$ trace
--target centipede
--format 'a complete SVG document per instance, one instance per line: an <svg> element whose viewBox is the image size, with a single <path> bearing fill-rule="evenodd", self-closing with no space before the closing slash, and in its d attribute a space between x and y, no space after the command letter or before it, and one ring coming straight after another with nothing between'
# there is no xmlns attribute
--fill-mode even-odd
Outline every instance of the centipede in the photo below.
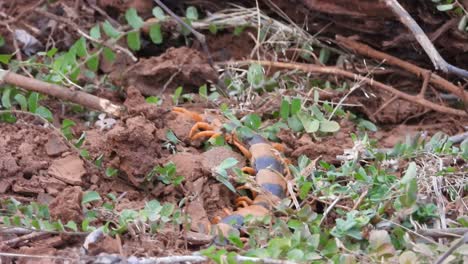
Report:
<svg viewBox="0 0 468 264"><path fill-rule="evenodd" d="M242 196L237 198L235 204L237 208L234 212L227 212L227 217L215 219L213 229L215 234L219 234L219 237L227 237L231 232L235 232L239 233L245 222L247 216L260 217L271 215L274 205L287 196L287 184L286 180L288 176L287 162L279 155L283 150L281 145L271 142L258 133L252 132L242 136L226 134L221 128L222 122L218 120L206 120L202 115L184 108L176 107L171 111L188 116L195 122L188 135L191 140L214 138L224 136L228 142L236 147L249 161L250 167L243 167L242 171L253 176L255 183L259 190L252 192L253 199L247 196ZM216 241L219 243L225 243L225 239Z"/></svg>

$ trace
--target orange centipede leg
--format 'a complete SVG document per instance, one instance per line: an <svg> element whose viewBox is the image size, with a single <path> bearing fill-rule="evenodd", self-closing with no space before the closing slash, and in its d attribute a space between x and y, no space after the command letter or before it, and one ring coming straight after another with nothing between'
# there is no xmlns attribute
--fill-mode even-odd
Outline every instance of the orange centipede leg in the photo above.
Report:
<svg viewBox="0 0 468 264"><path fill-rule="evenodd" d="M218 132L212 131L201 131L203 132L199 132L192 136L191 139L194 140L205 137L210 137L217 136Z"/></svg>
<svg viewBox="0 0 468 264"><path fill-rule="evenodd" d="M271 144L273 147L275 149L283 153L284 153L285 149L285 146L283 144L279 143L271 143Z"/></svg>
<svg viewBox="0 0 468 264"><path fill-rule="evenodd" d="M246 158L250 160L252 157L252 155L250 151L243 145L239 142L238 141L234 141L233 143Z"/></svg>
<svg viewBox="0 0 468 264"><path fill-rule="evenodd" d="M245 196L243 196L236 198L236 199L235 203L237 207L246 207L252 204L253 204L253 202L250 198Z"/></svg>
<svg viewBox="0 0 468 264"><path fill-rule="evenodd" d="M174 112L176 112L188 115L190 117L194 120L198 122L199 122L203 121L203 117L200 114L193 112L181 107L175 107L171 110Z"/></svg>
<svg viewBox="0 0 468 264"><path fill-rule="evenodd" d="M214 130L213 126L205 122L197 122L191 129L189 135L190 138L192 138L194 134L196 134L198 130Z"/></svg>
<svg viewBox="0 0 468 264"><path fill-rule="evenodd" d="M243 172L250 175L255 175L256 172L254 168L250 167L244 167L240 170Z"/></svg>

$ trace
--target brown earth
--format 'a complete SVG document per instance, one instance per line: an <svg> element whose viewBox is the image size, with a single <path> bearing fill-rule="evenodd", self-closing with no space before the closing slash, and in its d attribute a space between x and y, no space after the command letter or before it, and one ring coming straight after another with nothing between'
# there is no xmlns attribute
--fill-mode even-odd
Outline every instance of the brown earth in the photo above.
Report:
<svg viewBox="0 0 468 264"><path fill-rule="evenodd" d="M66 113L55 121L55 125L65 118L74 119L80 128L74 130L75 137L86 131L86 138L82 148L88 150L91 161L102 156L102 167L98 168L85 159L60 136L57 131L27 116L18 115L19 121L14 124L0 123L0 198L14 198L24 203L36 201L49 205L52 219L60 219L64 224L71 220L81 225L85 211L92 207L81 205L82 193L93 190L101 194L103 201L93 202L94 207L109 201L105 194L111 193L120 198L116 206L118 212L127 209L137 210L144 208L145 203L153 199L163 202L177 203L185 198L184 213L191 216L191 230L203 232L213 219L224 214L223 208L233 209L233 201L236 196L214 177L212 169L230 156L239 160L238 168L246 165L246 160L235 149L215 148L205 151L201 142L190 142L188 135L194 121L186 116L170 112L171 102L170 97L176 87L181 86L195 92L200 85L217 80L218 74L208 63L205 55L201 53L200 43L195 43L192 48L171 48L159 56L141 59L136 65L124 59L115 63L117 67L100 67L103 72L109 72L115 82L126 88L123 93L101 90L96 93L117 102L123 98L129 116L122 117L110 130L101 130L94 126L85 126L83 118L73 114ZM451 135L463 132L468 120L434 113L425 113L423 109L405 101L397 100L374 116L380 106L389 99L389 95L373 91L373 95L368 98L364 87L364 92L352 94L348 102L360 105L352 110L382 126L380 131L372 134L381 147L390 147L410 134L423 130L430 135L441 130ZM115 238L106 237L94 244L91 253L114 252L127 255L152 256L179 254L198 249L200 245L206 245L201 238L192 240L189 249L185 248L184 229L171 227L157 235L141 234L134 230ZM383 20L389 16L382 6L371 1L334 1L300 1L312 10L319 12L316 16L320 21L336 22L327 33L331 34L348 30L358 24L360 20L349 20L344 16L367 17L371 11L376 12L369 23L358 25L351 33L358 31L365 32L366 40L373 39ZM282 131L278 136L286 146L285 155L294 162L301 154L313 159L319 157L328 162L339 165L338 155L344 154L342 150L354 146L349 134L356 131L356 125L349 121L342 121L339 133L313 138L308 135L297 135L288 131ZM70 236L45 236L40 239L9 246L4 243L21 235L0 235L0 251L27 254L45 254L67 256L76 256L83 242L82 237ZM245 31L240 37L235 37L228 31L215 36L208 35L208 42L215 60L223 60L248 58L255 43L249 36L249 31ZM162 166L170 162L176 163L177 174L186 178L180 186L166 185L156 180L148 181L145 176L156 166ZM131 6L142 12L151 10L152 1L102 1L96 3L110 14L120 13ZM309 12L300 6L277 0L273 1L290 14ZM273 109L279 109L280 100L274 100L257 109L259 114L269 117ZM156 106L145 102L145 95L167 96L163 106ZM119 169L119 176L113 178L105 176L104 169L109 167ZM181 142L175 145L170 143L166 135L171 130ZM338 102L344 94L336 93L322 99ZM101 215L97 221L116 220L116 215ZM47 104L55 113L59 113L62 104ZM195 106L186 104L198 110L206 108L209 103L203 102ZM448 49L460 45L460 41L443 44ZM456 37L450 34L439 39L438 43ZM8 6L14 15L21 8ZM316 23L311 28L322 27L323 23ZM397 45L398 41L394 41L386 47ZM33 263L22 259L19 263ZM69 4L76 1L62 1ZM393 25L396 21L387 22ZM378 32L383 35L389 32Z"/></svg>

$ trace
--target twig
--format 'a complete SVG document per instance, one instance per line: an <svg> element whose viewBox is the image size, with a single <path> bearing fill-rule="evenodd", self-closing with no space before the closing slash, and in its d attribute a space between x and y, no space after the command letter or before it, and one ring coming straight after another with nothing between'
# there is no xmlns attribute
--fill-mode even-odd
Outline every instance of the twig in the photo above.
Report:
<svg viewBox="0 0 468 264"><path fill-rule="evenodd" d="M27 90L42 93L81 105L92 109L104 112L110 115L118 117L122 115L124 109L122 105L115 104L108 100L80 91L78 91L57 85L31 78L26 77L12 72L0 69L0 83L6 83L20 87Z"/></svg>
<svg viewBox="0 0 468 264"><path fill-rule="evenodd" d="M124 53L129 57L130 57L132 61L136 62L138 59L134 56L132 52L125 48L115 43L109 43L105 41L98 40L93 38L83 31L80 28L76 23L65 18L56 15L49 12L38 9L35 12L49 18L50 19L63 23L67 25L71 28L77 31L80 35L89 40L95 43L99 44L108 48L115 51L120 51Z"/></svg>
<svg viewBox="0 0 468 264"><path fill-rule="evenodd" d="M439 264L444 263L445 260L457 249L463 245L463 244L468 243L468 232L466 232L462 238L456 243L449 248L446 252L439 257L435 263L435 264Z"/></svg>
<svg viewBox="0 0 468 264"><path fill-rule="evenodd" d="M30 240L35 240L43 238L43 237L50 236L51 234L44 232L33 232L35 233L30 233L22 236L11 239L6 241L2 241L0 244L9 246L10 247L14 247L19 243L23 241Z"/></svg>
<svg viewBox="0 0 468 264"><path fill-rule="evenodd" d="M397 0L383 0L386 4L406 27L411 31L414 36L431 60L436 70L439 69L446 73L452 73L460 77L468 78L468 71L457 67L450 64L445 61L438 52L435 48L431 41L424 32L421 28L405 9L399 4Z"/></svg>
<svg viewBox="0 0 468 264"><path fill-rule="evenodd" d="M428 236L436 238L445 237L460 237L464 235L464 234L468 232L468 228L449 228L445 229L421 229L416 232L424 236Z"/></svg>
<svg viewBox="0 0 468 264"><path fill-rule="evenodd" d="M352 209L352 210L356 210L362 202L367 195L368 193L368 189L365 189L363 193L362 192L359 198L354 205Z"/></svg>
<svg viewBox="0 0 468 264"><path fill-rule="evenodd" d="M75 260L77 259L68 257L62 256L56 256L38 255L24 254L12 253L0 252L0 256L7 257L26 258L52 259L61 260L66 260L77 261Z"/></svg>
<svg viewBox="0 0 468 264"><path fill-rule="evenodd" d="M79 232L59 231L55 231L37 230L28 228L16 227L3 227L1 228L0 229L0 234L15 234L20 235L29 234L35 232L48 233L46 234L62 235L60 234L68 235L85 236L89 234L89 232Z"/></svg>
<svg viewBox="0 0 468 264"><path fill-rule="evenodd" d="M196 263L205 262L209 261L209 258L196 253L195 255L179 256L158 257L138 258L133 256L129 258L122 257L118 255L112 254L101 254L96 257L84 257L94 262L91 263L119 263L148 264L158 264L181 263ZM237 263L249 262L251 263L274 264L295 264L297 263L292 261L286 260L282 260L267 258L261 258L241 256L237 255L234 258Z"/></svg>
<svg viewBox="0 0 468 264"><path fill-rule="evenodd" d="M449 137L448 141L451 141L452 143L456 144L461 142L467 138L468 138L468 132L464 132L464 133L459 134Z"/></svg>
<svg viewBox="0 0 468 264"><path fill-rule="evenodd" d="M413 102L438 112L453 115L468 117L468 113L464 111L451 108L439 105L428 100L407 94L396 89L391 86L382 83L359 75L336 67L326 67L301 63L292 63L269 61L242 60L244 61L238 61L222 63L217 63L221 65L230 64L250 64L255 63L271 67L300 70L307 72L342 76L348 78L357 80L357 81L365 83L372 87L384 90L408 101Z"/></svg>
<svg viewBox="0 0 468 264"><path fill-rule="evenodd" d="M214 66L213 60L207 44L206 41L206 37L202 34L194 29L193 27L189 25L184 21L169 8L159 0L154 0L154 2L158 5L174 19L188 30L194 35L201 44L204 50L208 57L209 65Z"/></svg>
<svg viewBox="0 0 468 264"><path fill-rule="evenodd" d="M384 60L388 64L400 67L407 71L412 73L418 76L424 76L424 73L428 71L428 70L402 60L398 58L382 52L378 51L367 45L360 43L349 38L344 37L340 36L336 36L336 40L348 48L364 56L370 57L379 60ZM430 77L430 83L438 85L441 88L446 91L456 95L464 101L468 103L468 92L464 92L464 90L448 81L437 74L433 73Z"/></svg>
<svg viewBox="0 0 468 264"><path fill-rule="evenodd" d="M319 224L320 227L327 216L330 212L341 199L342 197L341 195L337 197L330 205L323 214L322 218Z"/></svg>

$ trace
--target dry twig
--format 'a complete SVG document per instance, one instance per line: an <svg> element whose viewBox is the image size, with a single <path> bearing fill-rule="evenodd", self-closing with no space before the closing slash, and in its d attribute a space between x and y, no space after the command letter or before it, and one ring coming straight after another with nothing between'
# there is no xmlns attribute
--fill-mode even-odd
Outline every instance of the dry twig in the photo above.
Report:
<svg viewBox="0 0 468 264"><path fill-rule="evenodd" d="M451 108L437 104L420 97L407 94L398 90L391 86L385 84L336 67L326 67L301 63L293 63L269 61L244 60L242 61L238 61L223 63L219 63L220 65L233 64L246 65L256 63L264 66L288 69L293 69L311 73L317 73L341 76L365 83L374 88L377 88L383 90L408 101L413 102L438 112L453 115L468 117L468 115L465 111Z"/></svg>
<svg viewBox="0 0 468 264"><path fill-rule="evenodd" d="M424 32L421 28L405 9L399 4L397 0L384 0L385 3L399 19L412 33L416 39L425 51L431 60L433 64L436 69L440 69L444 72L448 73L452 73L460 77L464 78L468 78L468 71L457 67L450 64L446 62L435 48L431 41Z"/></svg>
<svg viewBox="0 0 468 264"><path fill-rule="evenodd" d="M110 115L117 117L121 116L123 112L123 106L115 104L108 100L80 91L75 90L27 77L8 71L0 69L0 83L6 83L17 86L30 91L33 91L52 96L57 98L75 103L93 109L104 112Z"/></svg>
<svg viewBox="0 0 468 264"><path fill-rule="evenodd" d="M369 46L364 44L342 36L336 36L336 40L343 45L352 50L364 56L370 57L379 60L384 60L385 63L399 67L418 76L424 76L429 70L421 68L415 65L403 60L380 51L378 51ZM463 89L457 86L438 75L434 73L432 73L429 78L429 82L436 85L442 89L448 92L456 95L460 98L466 102L468 102L468 92L464 92Z"/></svg>

